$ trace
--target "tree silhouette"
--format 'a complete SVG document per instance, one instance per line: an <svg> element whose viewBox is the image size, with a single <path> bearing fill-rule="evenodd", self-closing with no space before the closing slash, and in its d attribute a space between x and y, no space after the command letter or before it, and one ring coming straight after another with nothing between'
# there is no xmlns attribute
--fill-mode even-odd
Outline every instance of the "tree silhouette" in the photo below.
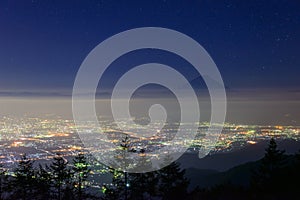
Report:
<svg viewBox="0 0 300 200"><path fill-rule="evenodd" d="M101 198L104 200L115 200L124 199L128 197L125 197L125 185L124 172L111 168L108 169L108 170L112 175L112 180L111 184L105 185L102 186L102 190L104 194L105 195Z"/></svg>
<svg viewBox="0 0 300 200"><path fill-rule="evenodd" d="M124 139L122 139L122 143L120 145L123 153L123 157L122 160L124 164L123 165L126 170L127 168L129 163L127 159L127 155L130 150L130 141L128 136L127 133ZM125 200L129 199L128 198L128 189L129 185L128 180L128 173L125 169L124 174L124 180L125 196Z"/></svg>
<svg viewBox="0 0 300 200"><path fill-rule="evenodd" d="M6 186L7 182L7 175L6 177L7 170L2 166L4 165L0 164L0 199L2 199L2 195L3 191L5 191L7 184Z"/></svg>
<svg viewBox="0 0 300 200"><path fill-rule="evenodd" d="M185 170L180 170L179 164L175 163L171 163L170 165L158 171L149 172L145 173L129 173L125 171L121 171L117 169L110 169L110 171L113 176L111 185L104 185L103 187L105 195L102 199L149 199L154 198L173 199L184 198L187 193L187 189L189 182L184 176ZM146 159L145 153L145 149L137 150L133 148L128 136L127 134L120 144L120 148L117 154L117 164L122 167L122 169L127 168L134 169L137 165L139 168L139 172L141 169L145 169L145 172L152 168L152 163ZM140 159L136 160L137 164L131 163L129 162L128 155L129 152L139 154L139 158ZM166 162L170 163L170 157L167 157L165 161Z"/></svg>
<svg viewBox="0 0 300 200"><path fill-rule="evenodd" d="M296 165L299 165L300 167L300 150L297 150L299 151L295 154L296 160Z"/></svg>
<svg viewBox="0 0 300 200"><path fill-rule="evenodd" d="M277 149L277 145L274 138L271 138L268 148L267 147L265 155L262 161L263 167L271 173L273 171L281 167L282 167L283 162L283 158L284 152L283 150L279 150Z"/></svg>
<svg viewBox="0 0 300 200"><path fill-rule="evenodd" d="M125 180L125 172L120 171L110 168L110 172L113 176L112 180L112 184L104 186L105 194L104 199L132 199L140 200L141 199L150 199L153 197L158 196L157 179L157 172L139 173L127 173L127 177ZM140 162L145 161L146 164L147 162L141 158Z"/></svg>
<svg viewBox="0 0 300 200"><path fill-rule="evenodd" d="M129 199L137 199L137 200L157 198L159 196L157 184L158 182L157 176L157 172L148 172L146 173L140 173L130 174L130 190Z"/></svg>
<svg viewBox="0 0 300 200"><path fill-rule="evenodd" d="M154 198L158 196L158 190L157 186L158 180L157 171L151 171L153 172L135 173L131 173L130 176L130 199L149 199ZM145 150L141 149L139 152L135 151L140 154L140 158L137 162L138 167L139 165L139 172L140 170L141 169L145 169L143 170L147 171L152 168L152 163L148 160L146 159L145 154Z"/></svg>
<svg viewBox="0 0 300 200"><path fill-rule="evenodd" d="M173 162L168 166L160 170L144 173L128 173L127 179L125 179L125 173L120 173L119 171L112 169L111 172L113 175L112 186L105 187L105 197L102 199L126 199L124 198L140 200L145 199L184 199L187 194L187 189L189 182L184 176L185 174L185 170L181 170L178 163ZM148 169L150 162L143 157L139 161L142 167L143 163L145 165L145 169ZM125 183L127 183L127 188L123 188ZM139 153L143 154L144 150ZM125 195L126 190L127 190L127 194Z"/></svg>
<svg viewBox="0 0 300 200"><path fill-rule="evenodd" d="M291 166L285 170L286 172L285 176L288 181L285 181L285 184L287 188L291 190L290 193L297 191L298 193L297 195L299 195L299 184L298 185L300 178L300 170L299 172L300 166L300 151L299 151L294 155L294 159Z"/></svg>
<svg viewBox="0 0 300 200"><path fill-rule="evenodd" d="M20 161L19 160L18 165L14 172L15 176L11 184L13 187L14 195L13 199L22 199L26 200L27 199L31 199L35 198L36 190L36 181L35 172L33 166L34 162L27 158L25 153L23 154Z"/></svg>
<svg viewBox="0 0 300 200"><path fill-rule="evenodd" d="M72 178L71 170L67 167L68 161L61 155L56 155L58 156L54 157L54 160L50 166L52 177L51 176L53 187L54 185L54 193L58 194L56 195L55 195L59 200L67 198L70 199L69 194L71 189L71 176ZM64 197L64 195L67 195L67 197Z"/></svg>
<svg viewBox="0 0 300 200"><path fill-rule="evenodd" d="M87 179L90 172L90 170L88 166L87 160L84 154L83 153L79 153L73 160L73 168L72 166L73 174L73 181L75 188L75 192L78 199L82 199L87 195L85 194L84 193L84 189L86 188L87 184Z"/></svg>
<svg viewBox="0 0 300 200"><path fill-rule="evenodd" d="M131 146L131 142L127 134L125 134L125 136L121 141L119 145L119 147L116 151L115 161L114 166L119 166L119 169L115 169L110 167L108 171L112 174L112 184L110 185L104 185L103 187L105 195L104 199L123 199L127 200L128 198L128 193L129 181L128 172L125 170L129 167L130 163L128 158L128 154L129 152L133 152L134 150Z"/></svg>
<svg viewBox="0 0 300 200"><path fill-rule="evenodd" d="M39 164L39 168L36 175L37 179L37 193L38 199L50 199L50 193L51 183L50 185L51 180L51 176L49 168L49 166L47 165L44 167L43 168L41 164Z"/></svg>
<svg viewBox="0 0 300 200"><path fill-rule="evenodd" d="M165 199L184 199L184 198L187 194L187 188L189 184L189 182L185 176L185 170L181 170L179 164L175 162L172 162L171 164L163 168L158 171L158 186L160 195ZM168 156L165 158L165 162L169 163L169 162L171 158L172 157Z"/></svg>
<svg viewBox="0 0 300 200"><path fill-rule="evenodd" d="M279 177L280 170L284 167L285 161L284 151L278 149L277 146L276 142L274 138L271 138L268 147L265 151L265 154L258 169L259 170L257 170L253 172L252 183L252 187L259 192L267 192L272 190L276 185L278 181L279 180L274 180Z"/></svg>
<svg viewBox="0 0 300 200"><path fill-rule="evenodd" d="M300 152L293 155L285 155L284 151L278 150L275 140L271 139L264 156L261 160L251 163L245 172L250 172L250 169L255 169L252 178L252 185L242 186L229 181L218 184L209 188L198 188L188 195L187 190L189 182L185 177L185 171L181 169L179 164L175 162L157 171L147 172L151 164L150 160L146 157L145 149L138 151L132 149L129 139L125 137L120 145L120 155L127 155L121 151L130 151L139 154L138 164L141 169L145 169L145 173L127 173L127 178L124 177L126 173L118 169L108 169L113 176L112 184L104 185L105 194L102 199L134 199L138 200L147 199L245 199L291 199L299 194L298 184L300 177L299 169L300 165ZM38 170L33 167L33 162L23 154L14 172L13 176L8 175L5 169L0 166L0 199L59 199L95 199L95 197L86 192L87 178L90 171L88 163L84 154L80 153L73 160L73 165L69 167L67 160L60 155L57 155L50 166L46 165L43 168L40 164ZM166 156L165 162L170 163L172 160L170 156ZM121 163L125 161L121 157L117 162ZM129 167L135 167L134 163L132 163ZM250 181L248 176L246 181ZM240 173L239 169L236 170Z"/></svg>

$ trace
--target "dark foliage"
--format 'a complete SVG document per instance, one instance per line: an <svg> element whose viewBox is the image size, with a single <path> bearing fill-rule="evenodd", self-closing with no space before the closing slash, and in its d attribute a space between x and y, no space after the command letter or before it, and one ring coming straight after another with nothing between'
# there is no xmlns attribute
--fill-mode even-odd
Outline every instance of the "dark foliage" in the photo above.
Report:
<svg viewBox="0 0 300 200"><path fill-rule="evenodd" d="M113 174L113 178L112 185L105 185L105 195L102 199L135 199L139 200L146 199L184 199L187 194L188 180L184 176L185 171L180 169L179 164L173 162L172 164L160 170L154 172L140 173L129 173L119 172L115 170L111 169L111 173ZM125 174L127 174L127 178L125 178ZM127 182L125 184L125 179Z"/></svg>
<svg viewBox="0 0 300 200"><path fill-rule="evenodd" d="M27 200L32 199L36 196L37 192L36 175L35 171L33 167L33 161L27 158L26 154L22 155L22 156L14 173L15 175L10 183L10 190L13 191L13 199L18 199Z"/></svg>
<svg viewBox="0 0 300 200"><path fill-rule="evenodd" d="M22 155L17 167L14 171L14 175L12 176L7 174L6 170L0 167L0 199L41 200L58 200L62 199L67 200L80 199L94 199L94 196L90 194L85 190L87 187L86 181L89 175L90 171L89 167L84 154L79 153L74 159L72 164L70 166L67 160L61 155L55 156L50 166L46 165L45 166L39 165L37 169L33 167L34 162L26 157L26 155Z"/></svg>
<svg viewBox="0 0 300 200"><path fill-rule="evenodd" d="M273 200L290 199L294 199L300 195L299 189L300 167L300 154L289 156L284 154L284 151L279 150L274 139L271 139L268 148L266 149L265 156L259 161L257 161L255 167L251 162L252 170L252 177L247 181L250 183L245 186L235 185L228 182L223 183L210 188L198 188L191 192L188 199L268 199Z"/></svg>
<svg viewBox="0 0 300 200"><path fill-rule="evenodd" d="M85 156L83 153L79 153L73 160L73 168L72 166L73 174L73 182L75 194L75 197L78 199L84 199L88 197L89 196L85 191L85 190L87 187L88 186L87 181L88 176L91 170L90 171L89 165Z"/></svg>
<svg viewBox="0 0 300 200"><path fill-rule="evenodd" d="M4 192L7 188L6 189L7 185L7 175L6 177L7 170L2 167L4 166L0 165L0 199L4 198L2 197Z"/></svg>
<svg viewBox="0 0 300 200"><path fill-rule="evenodd" d="M292 199L296 196L300 195L299 189L300 171L300 152L294 155L287 155L282 151L277 149L276 141L272 139L269 144L264 157L260 160L255 162L249 163L249 167L236 167L230 170L230 174L236 174L232 172L243 173L240 169L252 170L252 175L250 179L247 175L249 184L241 185L230 182L230 179L226 179L227 181L209 188L197 188L188 193L187 190L189 182L185 177L185 170L181 169L178 163L174 162L168 166L154 172L138 173L129 173L110 168L107 173L111 173L113 176L111 184L103 185L103 194L96 197L88 192L88 178L90 174L90 167L84 154L80 153L74 158L71 164L61 155L55 156L52 163L44 166L40 165L36 168L33 167L34 162L23 155L14 171L14 176L8 175L7 171L0 166L0 199L13 199L52 200L67 199L65 200L102 199L112 200L115 199L132 199L136 200L151 199L220 199ZM141 155L139 162L147 167L150 163L144 156L145 150L137 152ZM121 142L127 145L121 146L123 151L131 151L130 145L127 138ZM168 157L166 162L170 161Z"/></svg>
<svg viewBox="0 0 300 200"><path fill-rule="evenodd" d="M113 176L112 185L104 185L104 195L103 199L135 199L139 200L146 199L184 199L187 194L187 189L189 182L184 176L185 171L180 169L179 163L174 162L160 170L152 172L140 173L128 173L123 171L112 169L111 168L110 172ZM128 162L126 158L126 153L131 152L140 154L140 158L138 161L140 167L145 169L149 169L150 161L146 160L144 156L145 150L141 149L138 153L135 149L131 148L130 141L127 135L121 141L120 145L121 151L117 154L122 156L122 160L125 167L129 167ZM171 157L167 157L165 162L169 163Z"/></svg>
<svg viewBox="0 0 300 200"><path fill-rule="evenodd" d="M63 156L59 155L57 155L54 159L54 160L50 166L52 176L51 177L51 183L53 190L54 197L60 200L63 199L73 199L70 195L70 190L72 190L72 181L71 183L72 174L71 169L67 167L68 162Z"/></svg>

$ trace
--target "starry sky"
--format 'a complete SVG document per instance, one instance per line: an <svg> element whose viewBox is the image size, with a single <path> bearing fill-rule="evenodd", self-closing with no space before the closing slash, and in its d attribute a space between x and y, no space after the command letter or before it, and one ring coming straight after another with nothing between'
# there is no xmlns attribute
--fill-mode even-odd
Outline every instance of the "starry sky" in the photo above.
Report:
<svg viewBox="0 0 300 200"><path fill-rule="evenodd" d="M227 120L244 123L272 123L299 124L300 115L297 111L300 105L300 6L300 0L273 0L269 1L253 0L249 1L231 0L218 1L208 0L153 0L149 1L127 0L112 1L106 0L75 1L67 0L34 0L30 1L0 0L0 97L41 96L58 96L65 95L70 98L76 74L82 62L89 52L101 42L113 35L129 29L141 27L163 27L179 31L191 37L203 46L214 60L222 76L227 90L228 104ZM136 65L156 61L160 63L167 64L181 71L191 81L198 77L190 76L193 72L192 67L182 60L165 52L146 50L134 52L121 57L114 62L107 72L103 80L105 87L110 87L125 71ZM57 107L59 111L66 107L71 114L70 102L58 106L57 102L45 100L21 101L14 99L9 101L0 99L1 113L10 113L24 109L36 111L46 109L45 114ZM42 104L37 107L38 102Z"/></svg>
<svg viewBox="0 0 300 200"><path fill-rule="evenodd" d="M226 87L233 89L240 88L248 88L253 89L262 88L279 89L277 88L299 89L300 83L299 75L300 71L300 11L300 2L296 0L286 0L262 1L258 0L244 1L235 0L215 1L208 0L188 1L167 0L163 1L156 0L148 1L58 1L54 0L10 1L1 0L0 5L0 87L1 91L14 90L22 91L39 90L67 90L71 89L78 69L83 60L92 49L102 41L119 32L138 27L151 26L170 28L184 33L198 41L208 52L216 63L223 77ZM118 71L117 66L114 72Z"/></svg>

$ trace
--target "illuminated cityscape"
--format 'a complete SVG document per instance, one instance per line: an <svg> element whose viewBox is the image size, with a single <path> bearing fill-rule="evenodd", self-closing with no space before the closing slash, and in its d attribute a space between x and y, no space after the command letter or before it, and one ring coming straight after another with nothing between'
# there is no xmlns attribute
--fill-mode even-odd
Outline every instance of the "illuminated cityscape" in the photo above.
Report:
<svg viewBox="0 0 300 200"><path fill-rule="evenodd" d="M138 0L124 1L95 0L91 1L25 0L21 1L1 0L0 6L0 200L92 200L96 199L111 200L238 199L299 199L300 157L300 1L275 0L267 1L256 0L248 1L227 0L223 1L196 0L192 1L168 0L142 1Z"/></svg>
<svg viewBox="0 0 300 200"><path fill-rule="evenodd" d="M0 162L9 168L15 164L21 154L25 153L33 160L48 160L53 158L57 153L67 156L73 156L79 151L98 151L95 149L89 149L84 147L76 131L76 128L72 120L65 119L58 117L47 118L47 116L43 117L26 117L21 118L7 117L2 117L0 123L1 148L0 157ZM288 139L298 141L300 140L300 127L292 126L268 126L242 125L226 123L214 149L211 154L219 152L229 152L233 150L240 149L247 145L254 145L261 141L268 140L272 137L278 139ZM150 152L152 148L158 148L164 145L168 145L169 140L173 138L169 134L176 132L176 127L169 126L164 132L157 131L152 137L139 139L132 137L132 142L136 149L143 148ZM183 139L181 145L189 147L187 153L197 150L200 147L210 145L210 141L203 137L203 132L208 129L209 123L205 122L199 124L199 132L193 141L187 141ZM103 129L107 137L107 142L111 142L117 145L125 134L119 132L107 121L103 121L105 125ZM92 129L97 133L97 128ZM126 121L122 124L126 127Z"/></svg>

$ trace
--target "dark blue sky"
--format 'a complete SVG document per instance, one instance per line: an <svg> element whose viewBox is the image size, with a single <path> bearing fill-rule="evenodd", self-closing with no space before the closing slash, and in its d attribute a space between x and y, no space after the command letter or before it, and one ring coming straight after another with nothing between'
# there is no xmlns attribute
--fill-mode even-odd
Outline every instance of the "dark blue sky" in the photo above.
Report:
<svg viewBox="0 0 300 200"><path fill-rule="evenodd" d="M209 53L217 64L222 75L226 86L233 89L240 88L300 89L300 23L300 1L296 0L264 1L259 0L243 1L238 0L222 1L201 0L197 1L154 0L148 1L58 1L38 0L28 1L7 1L1 0L0 5L0 89L25 91L38 90L71 90L76 74L82 61L93 48L108 37L125 30L139 27L150 26L164 27L176 30L186 34L198 41ZM177 59L161 58L171 65ZM146 58L147 52L138 59ZM118 72L117 65L113 71ZM124 61L129 65L129 61Z"/></svg>

